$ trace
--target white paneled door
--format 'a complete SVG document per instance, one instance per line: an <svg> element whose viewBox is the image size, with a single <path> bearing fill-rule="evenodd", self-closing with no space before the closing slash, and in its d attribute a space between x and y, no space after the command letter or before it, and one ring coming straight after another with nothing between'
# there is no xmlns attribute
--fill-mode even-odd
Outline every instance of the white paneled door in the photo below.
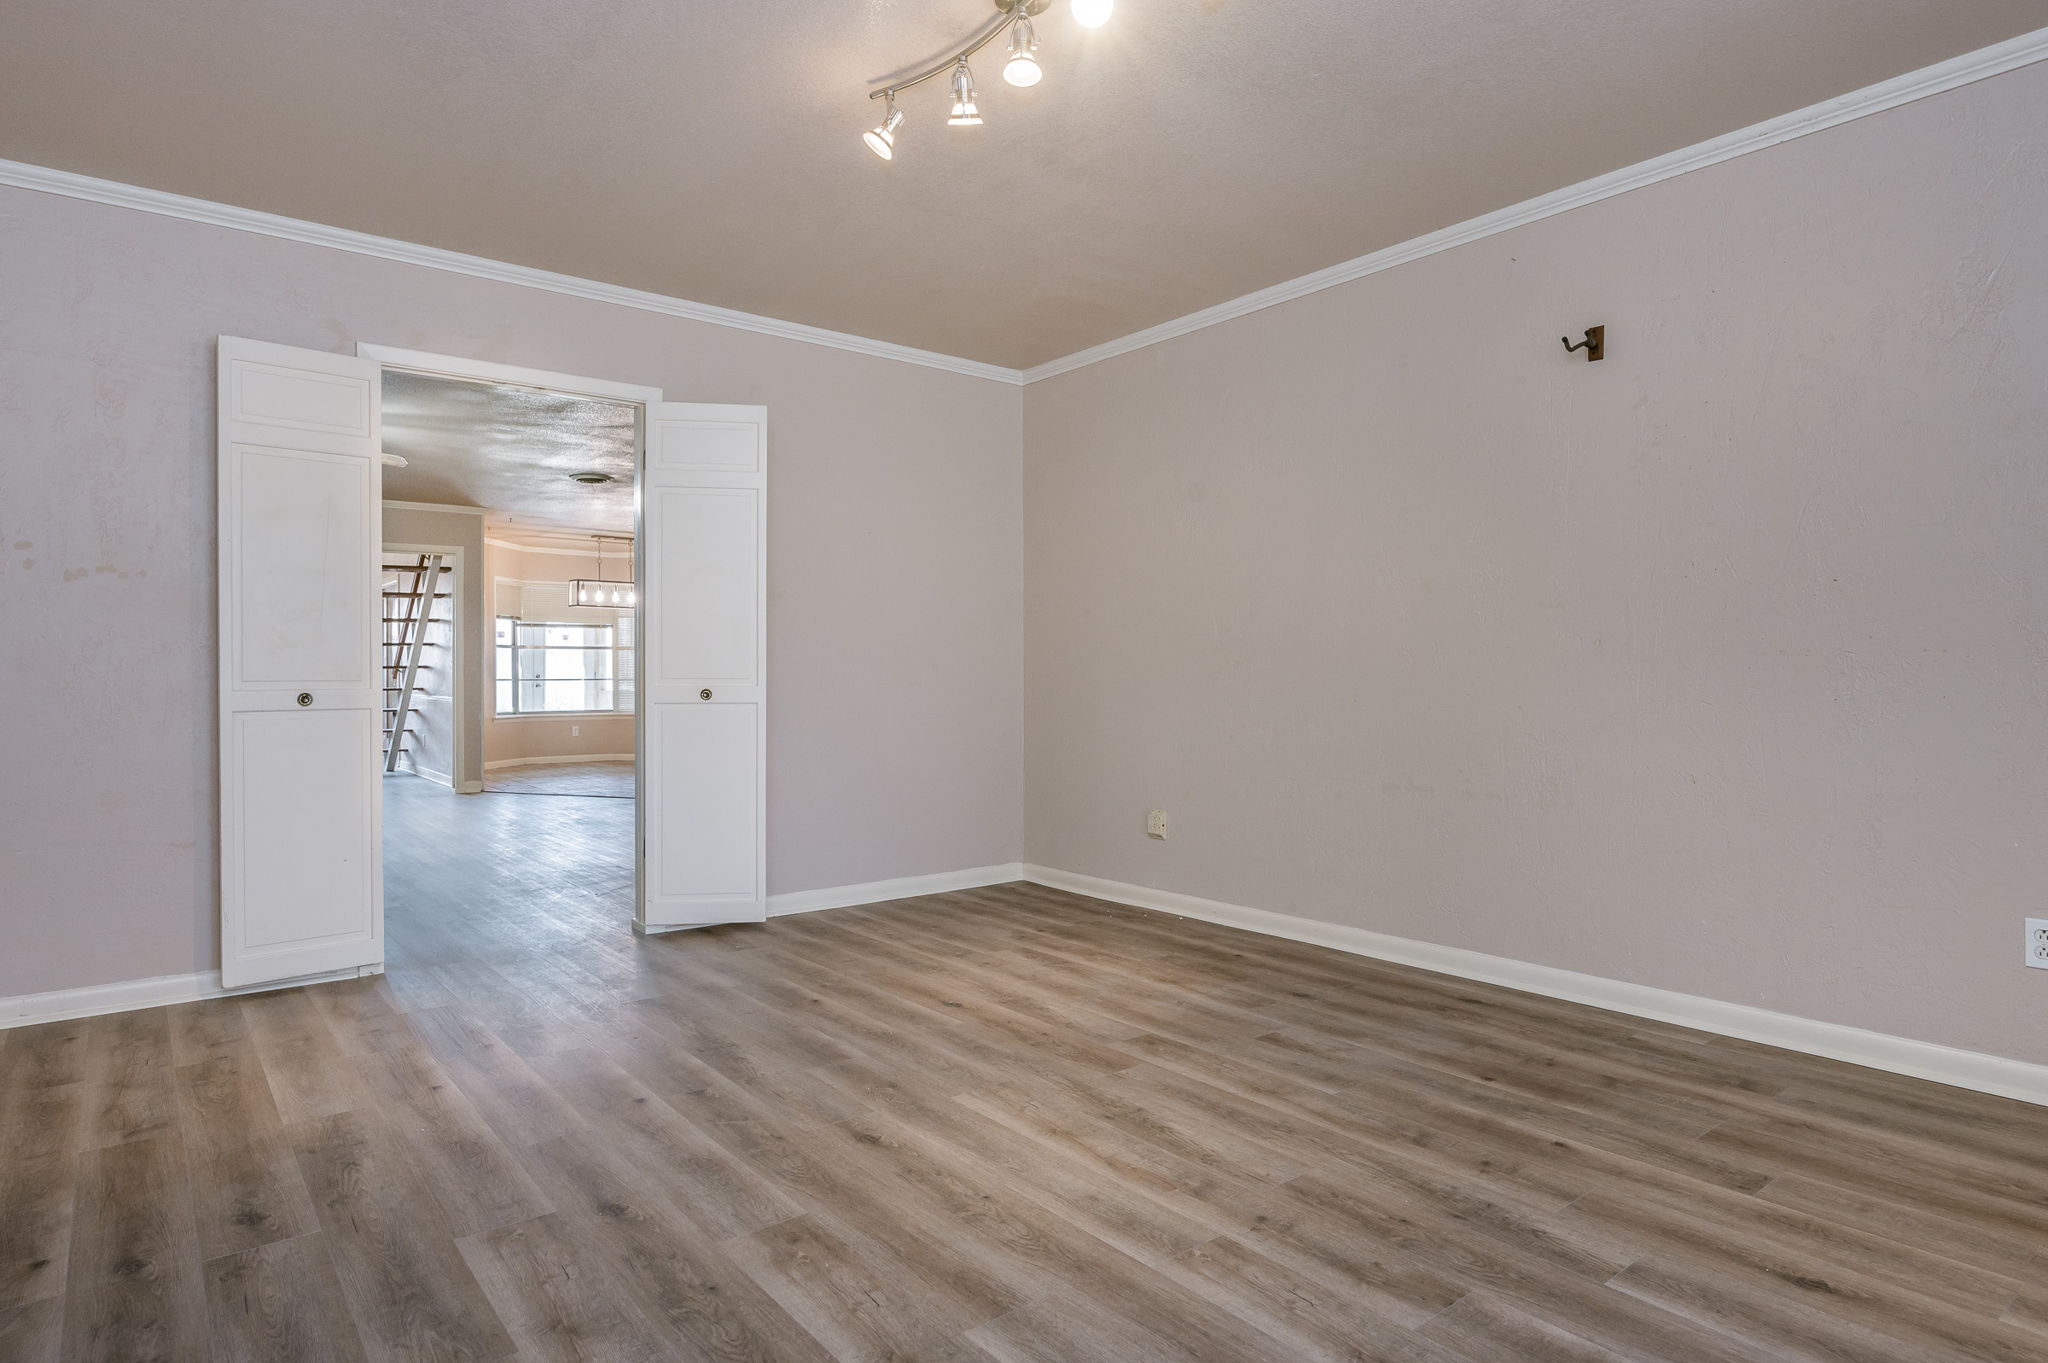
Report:
<svg viewBox="0 0 2048 1363"><path fill-rule="evenodd" d="M380 368L376 361L222 336L218 348L219 584L222 982L230 988L382 963L383 915L378 769L381 693L376 565L380 538Z"/></svg>
<svg viewBox="0 0 2048 1363"><path fill-rule="evenodd" d="M765 918L765 536L766 411L760 406L648 403L640 499L639 570L641 854L638 930L648 932Z"/></svg>

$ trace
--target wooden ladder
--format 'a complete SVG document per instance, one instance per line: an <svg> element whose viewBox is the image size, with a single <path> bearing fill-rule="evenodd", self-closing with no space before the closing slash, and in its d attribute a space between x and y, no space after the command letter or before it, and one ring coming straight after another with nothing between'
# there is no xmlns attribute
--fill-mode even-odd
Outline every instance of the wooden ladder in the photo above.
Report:
<svg viewBox="0 0 2048 1363"><path fill-rule="evenodd" d="M382 593L383 673L384 770L396 772L399 755L403 752L423 648L426 644L424 625L431 619L433 601L449 597L452 593L438 590L444 568L441 554L419 554L417 562L384 570L401 575L398 587L386 587Z"/></svg>

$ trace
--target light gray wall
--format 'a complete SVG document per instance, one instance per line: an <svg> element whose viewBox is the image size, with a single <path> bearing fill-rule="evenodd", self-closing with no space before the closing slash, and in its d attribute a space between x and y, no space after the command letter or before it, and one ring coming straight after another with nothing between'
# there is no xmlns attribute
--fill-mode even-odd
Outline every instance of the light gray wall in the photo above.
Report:
<svg viewBox="0 0 2048 1363"><path fill-rule="evenodd" d="M2048 974L2021 967L2022 915L2048 915L2048 173L2048 68L2036 66L1694 173L1031 386L1026 403L1027 857L1066 869L2036 1061L2048 1061ZM1558 336L1605 322L1609 359L1565 358ZM1143 836L1147 808L1171 812L1171 840Z"/></svg>
<svg viewBox="0 0 2048 1363"><path fill-rule="evenodd" d="M460 512L441 512L386 505L382 512L382 531L385 544L447 545L462 550L456 586L460 596L456 622L463 635L459 716L464 735L461 772L454 773L456 785L473 787L482 780L486 753L486 716L494 701L487 689L487 678L494 661L489 602L489 580L483 516ZM447 760L439 751L446 744L449 712L457 708L444 699L422 705L419 758L432 770Z"/></svg>
<svg viewBox="0 0 2048 1363"><path fill-rule="evenodd" d="M1020 391L988 380L76 200L0 189L0 743L0 996L203 970L216 966L214 336L224 333L340 352L362 340L662 387L670 399L767 404L770 414L770 890L793 891L1013 861L1020 855Z"/></svg>

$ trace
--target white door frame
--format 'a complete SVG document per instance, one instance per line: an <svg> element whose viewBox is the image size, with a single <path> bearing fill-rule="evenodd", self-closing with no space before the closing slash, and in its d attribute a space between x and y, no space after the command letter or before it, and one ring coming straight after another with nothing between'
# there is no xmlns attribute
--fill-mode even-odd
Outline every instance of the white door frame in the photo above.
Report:
<svg viewBox="0 0 2048 1363"><path fill-rule="evenodd" d="M462 595L467 589L463 548L459 546L381 541L382 554L440 554L455 573L456 593L451 599L454 624L450 666L455 682L451 690L453 735L449 787L457 793L470 794L482 792L480 783L473 789L466 786L463 779L469 748L464 679L467 662L467 631L477 623L467 619Z"/></svg>
<svg viewBox="0 0 2048 1363"><path fill-rule="evenodd" d="M635 404L641 409L639 448L636 454L635 491L637 509L645 479L648 439L646 412L650 406L665 401L661 388L369 343L357 343L357 357L375 360L384 368L405 370L465 380L526 386ZM632 924L635 931L648 931L642 917L646 901L645 802L636 788L636 878ZM644 760L646 736L646 706L635 704L635 750ZM636 509L635 576L641 581L645 550ZM765 800L765 752L758 771L761 793L757 798ZM764 695L767 677L764 670L761 678ZM759 889L765 902L766 885Z"/></svg>

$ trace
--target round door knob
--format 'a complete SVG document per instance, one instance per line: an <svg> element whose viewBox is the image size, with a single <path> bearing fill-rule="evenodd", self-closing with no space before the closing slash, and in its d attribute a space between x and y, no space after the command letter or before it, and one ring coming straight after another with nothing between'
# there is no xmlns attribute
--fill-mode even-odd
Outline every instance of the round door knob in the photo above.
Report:
<svg viewBox="0 0 2048 1363"><path fill-rule="evenodd" d="M708 688L700 689L700 698L704 700L709 700L713 698L713 694L712 690Z"/></svg>
<svg viewBox="0 0 2048 1363"><path fill-rule="evenodd" d="M296 698L296 702L299 706L304 707L310 706L313 702L313 695L309 692L300 692Z"/></svg>

